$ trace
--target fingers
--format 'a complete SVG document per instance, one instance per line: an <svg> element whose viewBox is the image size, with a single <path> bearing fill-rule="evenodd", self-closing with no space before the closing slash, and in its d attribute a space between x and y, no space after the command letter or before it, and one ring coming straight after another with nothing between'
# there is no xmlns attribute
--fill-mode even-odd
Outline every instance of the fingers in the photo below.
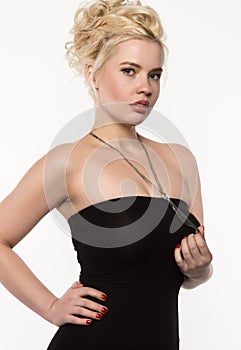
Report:
<svg viewBox="0 0 241 350"><path fill-rule="evenodd" d="M84 287L82 284L81 288L79 288L78 292L78 296L82 296L80 297L87 296L91 296L102 301L105 301L107 299L107 295L103 292L98 290L91 287ZM72 288L75 289L75 288L76 287Z"/></svg>
<svg viewBox="0 0 241 350"><path fill-rule="evenodd" d="M199 235L200 238L199 241L203 241L203 239L200 234L190 234L185 238L183 239L181 244L182 248L182 253L184 258L188 265L189 264L194 264L194 262L198 260L201 256L200 247L198 243L198 237L195 237Z"/></svg>
<svg viewBox="0 0 241 350"><path fill-rule="evenodd" d="M66 322L69 323L79 325L87 326L93 323L93 321L91 319L87 318L82 318L75 316L71 314L66 317Z"/></svg>
<svg viewBox="0 0 241 350"><path fill-rule="evenodd" d="M204 238L204 231L205 229L203 225L202 225L198 227L196 231L196 233L198 233L202 235Z"/></svg>
<svg viewBox="0 0 241 350"><path fill-rule="evenodd" d="M175 249L174 254L176 262L179 267L182 271L185 271L187 267L187 265L181 253L181 244L178 244Z"/></svg>
<svg viewBox="0 0 241 350"><path fill-rule="evenodd" d="M84 287L79 295L83 296L90 295L99 299L103 301L104 299L104 302L107 298L107 295L104 293L100 291L93 288L87 287L85 287L84 286L82 282L77 281L73 283L73 285L69 288L74 289L76 289L82 287Z"/></svg>
<svg viewBox="0 0 241 350"><path fill-rule="evenodd" d="M174 252L175 258L178 265L181 269L185 273L188 269L192 269L195 265L197 260L198 262L199 260L201 255L195 239L194 234L190 234L188 237L184 237L181 242L181 244L177 245Z"/></svg>
<svg viewBox="0 0 241 350"><path fill-rule="evenodd" d="M96 306L96 304L93 309L93 310L88 309L88 304L87 304L83 306L74 305L70 306L68 311L67 320L68 323L72 323L80 325L89 325L94 321L92 320L97 320L97 321L101 320L104 315L108 312L107 308L100 305Z"/></svg>
<svg viewBox="0 0 241 350"><path fill-rule="evenodd" d="M97 303L83 296L91 296L101 300L102 302L107 299L107 295L101 291L90 287L85 287L80 281L75 281L72 285L64 294L61 298L57 298L51 305L49 309L49 319L54 325L60 326L66 323L71 323L81 325L87 325L91 324L93 320L101 320L104 315L109 312L108 308L103 305Z"/></svg>
<svg viewBox="0 0 241 350"><path fill-rule="evenodd" d="M197 234L190 234L182 239L180 248L183 255L183 258L188 262L186 263L191 263L196 260L207 254L209 250L206 243L204 236L204 231L202 227L201 225L199 228L201 233Z"/></svg>
<svg viewBox="0 0 241 350"><path fill-rule="evenodd" d="M204 237L205 230L205 227L202 225L198 227L199 229L199 230Z"/></svg>
<svg viewBox="0 0 241 350"><path fill-rule="evenodd" d="M76 282L75 281L71 287L71 289L73 289L78 288L83 286L83 284L81 282L77 281Z"/></svg>
<svg viewBox="0 0 241 350"><path fill-rule="evenodd" d="M100 305L94 305L93 309L87 309L90 307L87 305L83 306L74 306L72 310L71 314L80 315L82 316L80 317L85 317L97 320L101 320L103 316L103 315L107 313L102 311L103 307Z"/></svg>
<svg viewBox="0 0 241 350"><path fill-rule="evenodd" d="M184 274L192 276L201 275L205 270L205 269L212 259L212 255L206 243L204 235L204 226L199 226L200 233L190 234L182 239L181 243L176 246L174 253L177 264L181 270Z"/></svg>
<svg viewBox="0 0 241 350"><path fill-rule="evenodd" d="M107 300L107 295L100 291L90 287L86 287L80 282L76 282L71 286L71 290L73 290L74 295L72 295L68 318L68 322L76 324L83 325L81 324L87 325L92 323L92 319L97 320L101 320L103 316L108 313L109 309L106 307L91 300L83 297L86 296L92 296L103 301ZM90 321L87 323L85 322Z"/></svg>

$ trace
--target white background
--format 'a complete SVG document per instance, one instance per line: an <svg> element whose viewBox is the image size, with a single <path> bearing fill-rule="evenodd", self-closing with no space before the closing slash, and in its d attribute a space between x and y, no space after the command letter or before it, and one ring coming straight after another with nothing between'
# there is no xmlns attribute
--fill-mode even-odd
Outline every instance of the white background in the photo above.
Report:
<svg viewBox="0 0 241 350"><path fill-rule="evenodd" d="M184 135L197 159L201 178L205 217L206 237L213 254L214 276L209 282L193 290L180 290L180 334L182 350L214 350L240 349L240 261L238 257L241 242L240 205L240 188L241 174L239 168L241 146L240 141L241 121L240 95L241 87L241 56L240 41L241 27L240 16L241 6L239 0L167 1L156 0L147 2L158 10L167 35L167 45L169 49L168 78L155 108L175 123ZM68 32L72 25L73 15L80 1L20 1L0 2L0 83L1 101L0 110L1 118L0 139L1 161L0 200L4 199L14 188L31 165L47 152L54 137L65 124L81 112L91 107L91 101L80 79L71 80L73 75L64 57L64 43L70 38ZM78 279L79 268L70 239L57 224L53 216L49 212L14 249L38 277L55 295L60 296ZM21 303L0 284L0 349L7 350L45 350L57 328L34 313Z"/></svg>

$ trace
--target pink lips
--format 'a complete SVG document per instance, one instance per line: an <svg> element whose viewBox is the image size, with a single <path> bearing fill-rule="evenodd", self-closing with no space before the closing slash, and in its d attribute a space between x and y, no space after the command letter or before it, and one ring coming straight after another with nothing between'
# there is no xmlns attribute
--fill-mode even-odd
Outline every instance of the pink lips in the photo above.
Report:
<svg viewBox="0 0 241 350"><path fill-rule="evenodd" d="M145 100L141 100L137 101L131 104L130 105L133 110L138 113L146 113L149 106L149 101Z"/></svg>
<svg viewBox="0 0 241 350"><path fill-rule="evenodd" d="M149 106L149 101L145 100L139 100L135 102L130 105L143 105L147 107Z"/></svg>

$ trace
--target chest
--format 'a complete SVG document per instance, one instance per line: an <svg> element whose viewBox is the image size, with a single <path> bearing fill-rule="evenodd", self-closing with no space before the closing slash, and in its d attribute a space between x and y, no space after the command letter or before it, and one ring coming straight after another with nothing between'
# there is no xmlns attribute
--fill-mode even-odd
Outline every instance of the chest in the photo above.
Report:
<svg viewBox="0 0 241 350"><path fill-rule="evenodd" d="M76 210L80 210L91 204L96 203L113 198L129 196L150 196L161 197L161 193L159 190L161 184L161 190L171 197L181 198L188 203L189 197L188 188L177 161L172 158L165 151L153 150L153 153L149 147L149 155L151 159L152 169L145 153L140 152L133 154L126 152L125 155L127 161L119 154L113 150L101 150L89 153L83 158L75 161L75 165L66 178L66 182L70 201L64 203L60 209L67 216L73 214L73 205Z"/></svg>

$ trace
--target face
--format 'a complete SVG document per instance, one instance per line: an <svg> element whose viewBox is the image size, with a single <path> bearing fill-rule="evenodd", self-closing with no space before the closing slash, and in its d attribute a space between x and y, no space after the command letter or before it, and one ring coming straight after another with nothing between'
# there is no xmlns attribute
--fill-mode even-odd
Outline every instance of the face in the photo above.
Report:
<svg viewBox="0 0 241 350"><path fill-rule="evenodd" d="M116 46L113 53L100 70L95 74L94 82L98 97L97 105L109 105L107 108L114 118L120 120L133 124L137 124L144 120L154 106L158 98L160 89L160 78L162 73L163 57L162 51L160 46L157 42L153 42L145 40L132 39L121 43Z"/></svg>

